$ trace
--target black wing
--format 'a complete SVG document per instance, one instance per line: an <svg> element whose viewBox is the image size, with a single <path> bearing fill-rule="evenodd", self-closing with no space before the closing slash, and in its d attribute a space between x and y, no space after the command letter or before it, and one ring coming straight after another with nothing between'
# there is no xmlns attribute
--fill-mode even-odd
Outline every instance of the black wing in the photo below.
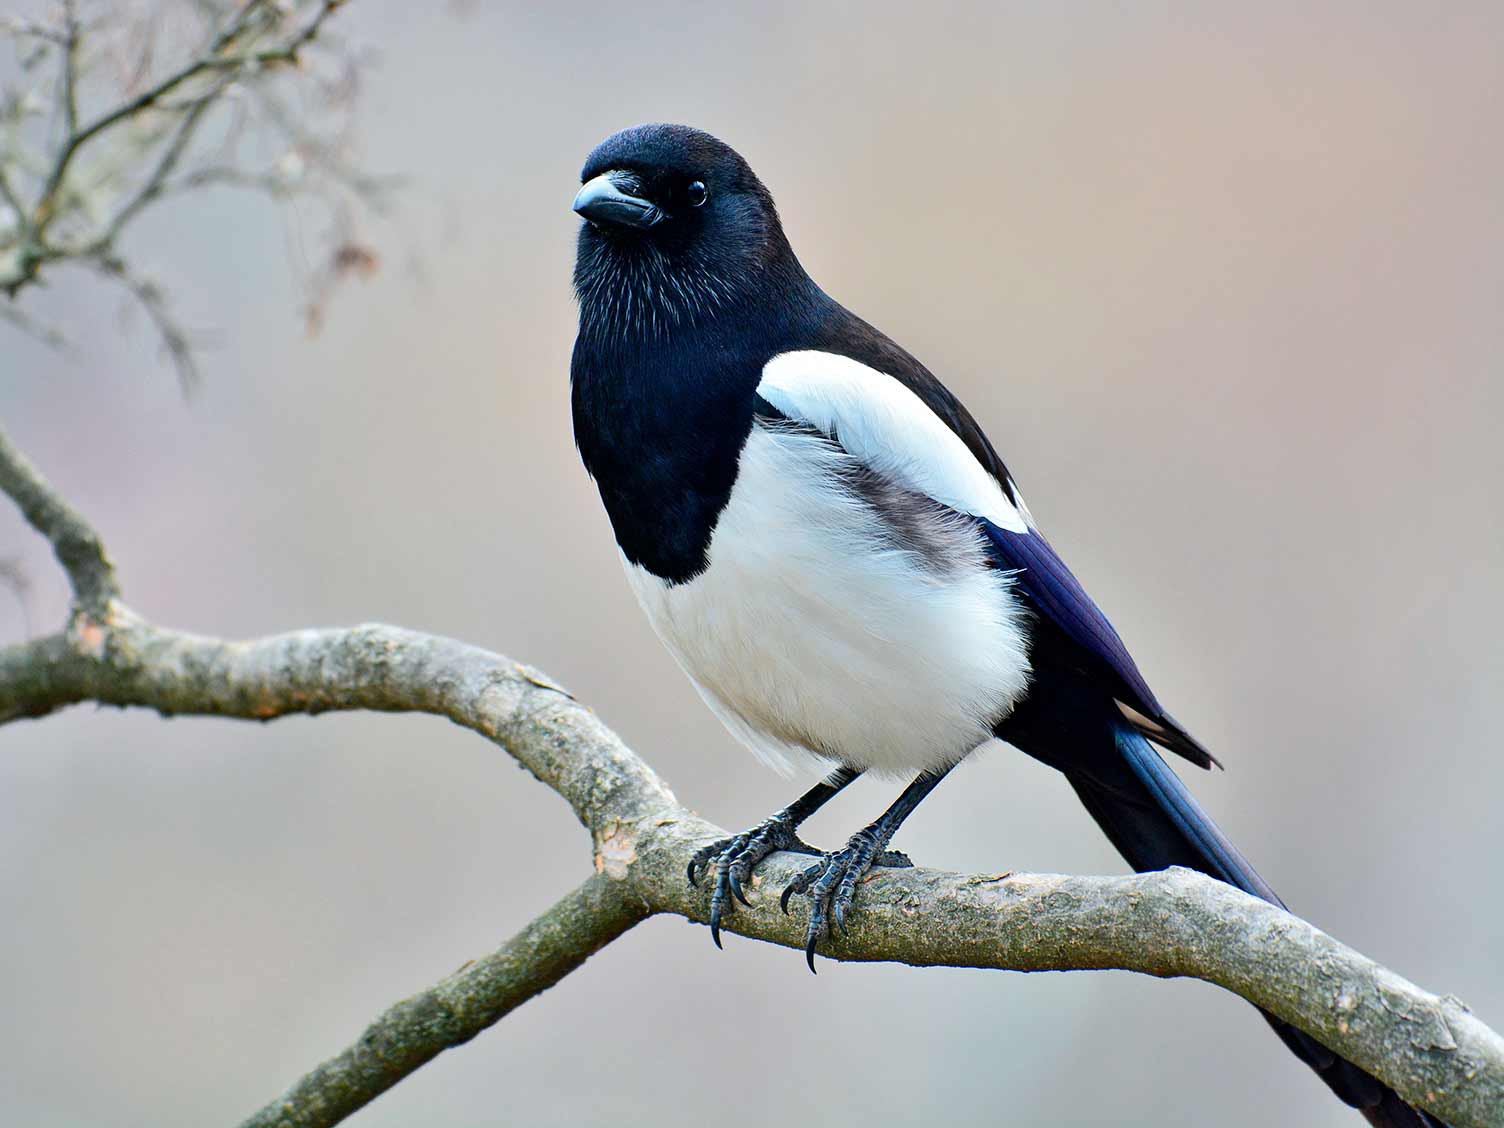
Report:
<svg viewBox="0 0 1504 1128"><path fill-rule="evenodd" d="M999 567L1015 572L1017 589L1045 623L1060 631L1075 647L1084 670L1102 680L1131 722L1143 735L1204 768L1218 762L1162 708L1115 629L1039 531L1018 534L983 521L994 561Z"/></svg>

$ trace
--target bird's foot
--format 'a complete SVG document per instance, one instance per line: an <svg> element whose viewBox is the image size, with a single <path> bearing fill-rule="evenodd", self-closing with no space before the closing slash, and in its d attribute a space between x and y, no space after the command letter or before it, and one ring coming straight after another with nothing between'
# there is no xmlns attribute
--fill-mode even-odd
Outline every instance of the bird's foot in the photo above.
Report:
<svg viewBox="0 0 1504 1128"><path fill-rule="evenodd" d="M742 887L749 879L753 867L769 855L782 849L816 856L822 852L798 838L793 817L786 811L781 811L752 829L701 848L690 861L687 872L688 883L694 887L713 865L717 873L710 909L710 926L713 942L721 948L720 929L722 917L734 909L733 897L751 907Z"/></svg>
<svg viewBox="0 0 1504 1128"><path fill-rule="evenodd" d="M846 916L858 883L875 866L894 868L912 868L913 862L902 852L884 850L885 841L876 827L868 827L854 835L843 849L826 854L794 879L784 890L779 905L787 914L790 898L796 895L808 896L811 904L805 951L810 971L815 972L814 955L817 942L827 930L830 920L846 934Z"/></svg>

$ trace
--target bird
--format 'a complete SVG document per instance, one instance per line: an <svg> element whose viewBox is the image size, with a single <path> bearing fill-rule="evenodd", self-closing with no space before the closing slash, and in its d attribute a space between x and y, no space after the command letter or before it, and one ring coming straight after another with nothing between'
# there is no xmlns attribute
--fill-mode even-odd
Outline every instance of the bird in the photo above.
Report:
<svg viewBox="0 0 1504 1128"><path fill-rule="evenodd" d="M1117 632L1045 538L997 450L959 399L909 352L826 294L802 267L784 232L772 195L738 152L708 133L683 125L656 123L628 128L603 140L586 158L572 207L580 220L573 279L580 317L570 365L575 444L604 505L630 586L655 631L715 715L752 752L779 769L815 765L828 774L756 827L701 848L687 867L691 886L715 873L708 912L713 942L760 861L783 849L813 858L779 897L785 913L796 896L809 901L805 959L813 972L817 945L831 927L845 929L858 883L873 867L913 864L889 845L901 824L958 763L995 737L1061 772L1111 843L1137 872L1188 866L1283 908L1282 901L1200 805L1159 752L1207 769L1218 762L1160 703ZM1263 1012L1280 1039L1342 1099L1381 1128L1444 1128L1440 1122L1294 1026ZM824 852L798 837L801 823L866 772L911 780L890 806L840 848Z"/></svg>

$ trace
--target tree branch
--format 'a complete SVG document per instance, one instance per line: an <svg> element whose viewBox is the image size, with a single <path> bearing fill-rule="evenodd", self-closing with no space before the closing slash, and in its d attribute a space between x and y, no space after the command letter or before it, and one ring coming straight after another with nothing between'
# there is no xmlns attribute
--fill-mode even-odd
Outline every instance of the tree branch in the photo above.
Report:
<svg viewBox="0 0 1504 1128"><path fill-rule="evenodd" d="M593 876L532 922L496 952L467 965L429 989L396 1004L371 1023L356 1042L300 1079L286 1093L243 1122L241 1128L321 1128L338 1123L442 1052L466 1042L533 997L548 989L597 951L645 918L648 912L625 885L602 875Z"/></svg>
<svg viewBox="0 0 1504 1128"><path fill-rule="evenodd" d="M81 115L80 92L106 50L105 20L83 21L74 0L65 0L50 23L0 18L0 35L42 38L57 58L56 92L31 114L7 103L7 145L0 157L0 293L15 300L48 269L64 262L80 262L125 288L146 311L187 392L198 381L194 341L173 319L162 287L142 277L118 248L123 234L161 196L214 180L195 176L204 166L201 141L212 125L215 110L232 104L232 89L242 90L249 99L270 100L283 75L300 70L298 85L320 85L318 70L302 68L343 62L346 82L359 66L340 45L315 53L313 47L348 0L240 0L224 5L202 5L213 21L202 41L161 77L147 81L152 52L143 46L139 85L128 81L115 99L93 115ZM242 176L237 183L269 189L273 198L310 197L335 218L345 219L348 210L376 213L383 204L386 182L364 174L336 151L335 142L353 118L352 100L340 93L300 112L277 114L264 131L302 171L281 180ZM235 126L221 135L224 154L214 161L223 170L240 173ZM31 332L46 331L14 307L0 307L0 320ZM48 125L25 128L29 115Z"/></svg>
<svg viewBox="0 0 1504 1128"><path fill-rule="evenodd" d="M165 97L197 77L211 71L235 71L296 61L299 51L313 40L344 0L324 0L310 21L283 43L268 48L231 53L232 45L246 33L255 18L269 7L264 0L248 0L213 40L204 54L83 127L77 127L73 72L78 27L70 12L68 16L68 46L64 72L68 108L66 116L70 126L37 205L37 230L43 236L55 213L55 201L75 154L93 139L115 125L159 104Z"/></svg>
<svg viewBox="0 0 1504 1128"><path fill-rule="evenodd" d="M517 662L459 642L381 625L301 631L239 643L200 637L153 626L121 605L109 562L91 529L0 435L0 485L56 548L82 603L103 613L80 618L65 632L0 650L0 723L87 702L259 720L349 709L425 712L446 718L493 741L567 801L592 837L596 876L494 955L382 1015L356 1044L309 1074L249 1124L332 1125L449 1046L460 1044L563 975L645 915L668 912L704 923L709 894L685 886L684 871L696 848L725 834L682 806L655 773L589 711L544 675ZM1117 878L1038 875L961 875L923 869L879 870L862 886L849 937L831 937L821 951L834 959L1035 971L1114 968L1214 982L1288 1021L1458 1128L1496 1124L1504 1101L1504 1041L1454 998L1433 996L1279 908L1186 869ZM803 923L779 912L772 894L795 876L803 859L780 853L767 860L753 879L754 905L737 909L726 930L796 949L803 947Z"/></svg>
<svg viewBox="0 0 1504 1128"><path fill-rule="evenodd" d="M40 473L0 429L0 488L15 502L30 525L52 544L54 552L70 582L76 606L95 618L105 619L110 604L120 593L113 566L99 537L85 519L42 477Z"/></svg>

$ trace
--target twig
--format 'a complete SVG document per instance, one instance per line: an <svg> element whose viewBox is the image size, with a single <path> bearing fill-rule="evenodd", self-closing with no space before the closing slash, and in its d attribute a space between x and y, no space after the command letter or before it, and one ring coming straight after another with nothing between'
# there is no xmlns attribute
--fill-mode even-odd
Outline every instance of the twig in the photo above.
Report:
<svg viewBox="0 0 1504 1128"><path fill-rule="evenodd" d="M56 212L57 195L74 157L88 142L114 125L152 107L185 83L209 70L237 70L280 63L295 63L299 51L316 37L329 17L342 6L344 0L324 0L313 19L286 42L270 48L226 55L226 50L246 32L252 19L265 6L262 0L248 0L233 20L213 40L204 54L83 127L70 130L49 175L38 202L36 224L39 234L44 235Z"/></svg>
<svg viewBox="0 0 1504 1128"><path fill-rule="evenodd" d="M191 395L200 382L200 374L190 334L178 323L169 306L163 289L158 283L139 274L123 258L104 248L99 248L83 261L95 267L99 272L121 284L136 300L148 315L177 372L180 386L184 395Z"/></svg>
<svg viewBox="0 0 1504 1128"><path fill-rule="evenodd" d="M56 327L45 323L8 303L0 304L0 320L4 320L20 331L55 349L65 349L67 345L66 335Z"/></svg>
<svg viewBox="0 0 1504 1128"><path fill-rule="evenodd" d="M429 989L396 1004L375 1020L351 1046L302 1077L283 1095L243 1122L242 1128L320 1128L338 1123L442 1052L467 1042L522 1004L546 990L648 915L646 909L621 882L596 874L532 922L496 952L470 964Z"/></svg>
<svg viewBox="0 0 1504 1128"><path fill-rule="evenodd" d="M0 429L0 487L16 504L29 524L49 541L71 585L76 607L96 620L102 621L107 618L120 593L113 566L98 535L89 523L50 484Z"/></svg>
<svg viewBox="0 0 1504 1128"><path fill-rule="evenodd" d="M17 222L24 227L28 222L25 208L12 186L5 172L4 166L0 164L0 196L17 216Z"/></svg>
<svg viewBox="0 0 1504 1128"><path fill-rule="evenodd" d="M316 138L300 125L296 116L268 90L261 89L254 92L255 101L268 121L292 140L294 151L312 156L315 164L353 196L379 214L387 209L390 194L404 182L404 178L397 176L374 176L350 167L334 150L333 146Z"/></svg>
<svg viewBox="0 0 1504 1128"><path fill-rule="evenodd" d="M77 132L78 122L77 84L78 74L78 55L80 27L76 12L75 0L65 0L63 5L62 72L62 100L64 115L65 137L71 137Z"/></svg>
<svg viewBox="0 0 1504 1128"><path fill-rule="evenodd" d="M0 17L0 30L10 35L34 38L60 46L65 44L65 35L53 25L19 17Z"/></svg>
<svg viewBox="0 0 1504 1128"><path fill-rule="evenodd" d="M234 78L227 78L214 85L209 92L196 99L184 111L171 139L154 167L136 193L113 217L106 225L97 245L100 249L112 247L122 229L149 204L162 195L168 178L175 170L205 114L216 102Z"/></svg>
<svg viewBox="0 0 1504 1128"><path fill-rule="evenodd" d="M46 26L0 19L0 28L18 36L39 34L61 54L53 120L61 120L63 137L44 158L17 139L0 160L0 213L15 212L0 234L0 292L14 299L52 263L83 263L124 287L149 318L186 394L201 382L196 340L175 319L163 286L143 275L121 249L121 238L133 222L163 196L213 182L259 187L274 198L314 196L333 214L348 202L368 211L382 211L392 182L367 175L341 158L334 145L299 115L285 113L267 89L273 70L297 65L346 0L286 4L267 0L201 6L211 27L197 53L166 76L143 84L91 119L82 118L79 97L82 70L99 52L85 49L94 24L81 21L76 0L62 0L61 14ZM267 106L267 127L318 171L297 182L257 176L232 166L203 168L206 157L193 149L213 108L226 102L228 89L238 85ZM55 343L59 338L11 306L0 312L0 319ZM85 172L80 172L78 153L106 134L112 139ZM232 123L224 142L233 147L239 128ZM33 183L41 185L34 204L26 204Z"/></svg>

